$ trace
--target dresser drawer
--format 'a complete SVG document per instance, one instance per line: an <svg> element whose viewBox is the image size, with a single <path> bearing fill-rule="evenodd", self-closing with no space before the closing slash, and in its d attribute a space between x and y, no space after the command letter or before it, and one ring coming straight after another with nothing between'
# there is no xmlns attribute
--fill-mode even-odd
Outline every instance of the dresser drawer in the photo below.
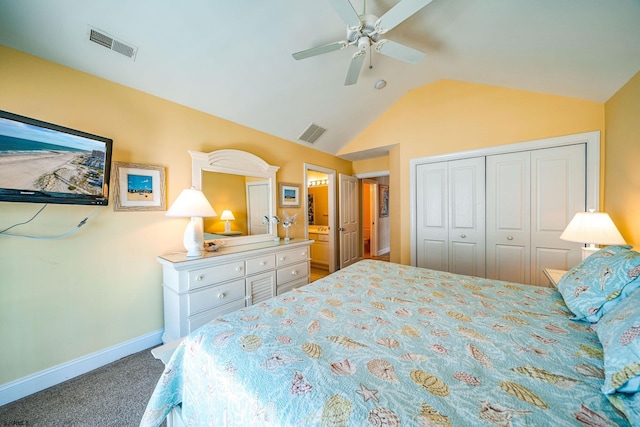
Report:
<svg viewBox="0 0 640 427"><path fill-rule="evenodd" d="M209 322L223 315L230 313L239 309L244 308L244 299L234 301L214 309L206 311L188 318L188 325L189 331L186 333L189 333Z"/></svg>
<svg viewBox="0 0 640 427"><path fill-rule="evenodd" d="M276 263L278 267L295 263L302 261L307 261L309 258L309 247L305 245L305 247L278 252L276 255Z"/></svg>
<svg viewBox="0 0 640 427"><path fill-rule="evenodd" d="M284 284L294 280L306 278L308 281L309 271L309 265L307 261L301 263L281 268L277 270L277 283L278 287Z"/></svg>
<svg viewBox="0 0 640 427"><path fill-rule="evenodd" d="M223 305L237 299L244 300L245 292L245 281L243 277L242 279L236 280L190 293L187 300L187 315L191 315Z"/></svg>
<svg viewBox="0 0 640 427"><path fill-rule="evenodd" d="M236 278L243 277L245 273L244 270L244 261L237 261L237 262L220 265L202 269L195 270L188 272L188 289L191 290L196 289L215 283L222 282Z"/></svg>
<svg viewBox="0 0 640 427"><path fill-rule="evenodd" d="M246 260L246 274L250 275L270 270L275 268L275 254L270 254L260 257Z"/></svg>

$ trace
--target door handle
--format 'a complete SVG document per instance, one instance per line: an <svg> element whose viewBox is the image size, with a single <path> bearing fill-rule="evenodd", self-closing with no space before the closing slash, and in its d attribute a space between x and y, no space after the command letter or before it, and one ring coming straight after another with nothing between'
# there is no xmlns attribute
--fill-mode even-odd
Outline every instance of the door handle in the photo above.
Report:
<svg viewBox="0 0 640 427"><path fill-rule="evenodd" d="M339 226L338 231L346 231L346 228L340 227Z"/></svg>

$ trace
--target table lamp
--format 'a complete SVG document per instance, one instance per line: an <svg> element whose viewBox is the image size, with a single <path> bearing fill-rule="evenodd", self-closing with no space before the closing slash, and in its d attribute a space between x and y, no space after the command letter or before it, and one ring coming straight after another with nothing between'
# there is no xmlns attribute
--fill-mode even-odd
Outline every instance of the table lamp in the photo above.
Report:
<svg viewBox="0 0 640 427"><path fill-rule="evenodd" d="M202 218L207 217L215 217L217 214L204 195L202 191L192 188L183 190L168 210L165 215L169 217L187 217L191 219L185 230L183 242L186 249L188 257L200 256L203 249L204 242L202 224Z"/></svg>
<svg viewBox="0 0 640 427"><path fill-rule="evenodd" d="M223 210L222 215L221 213L220 220L221 220L227 221L225 223L225 228L224 232L226 233L230 233L231 232L229 220L235 220L235 218L233 214L230 210Z"/></svg>
<svg viewBox="0 0 640 427"><path fill-rule="evenodd" d="M590 211L588 212L582 212L576 213L561 235L560 239L573 242L586 243L588 247L582 247L582 259L584 259L599 249L596 245L612 245L625 244L625 241L607 213Z"/></svg>

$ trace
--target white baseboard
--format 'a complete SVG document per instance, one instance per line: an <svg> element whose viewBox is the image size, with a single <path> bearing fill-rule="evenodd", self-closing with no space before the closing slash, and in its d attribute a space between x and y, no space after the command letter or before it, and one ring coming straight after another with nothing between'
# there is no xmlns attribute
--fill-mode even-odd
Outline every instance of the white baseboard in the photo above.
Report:
<svg viewBox="0 0 640 427"><path fill-rule="evenodd" d="M163 330L161 329L102 350L53 367L14 381L0 385L0 406L4 405L55 385L140 351L153 347L162 343L162 336Z"/></svg>

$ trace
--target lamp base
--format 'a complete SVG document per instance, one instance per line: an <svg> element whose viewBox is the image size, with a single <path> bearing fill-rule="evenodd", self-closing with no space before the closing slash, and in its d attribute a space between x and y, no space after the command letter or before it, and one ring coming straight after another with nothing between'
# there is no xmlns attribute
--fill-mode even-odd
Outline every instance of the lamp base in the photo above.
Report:
<svg viewBox="0 0 640 427"><path fill-rule="evenodd" d="M584 260L589 256L594 253L601 249L593 244L589 244L589 246L585 247L582 248L582 260Z"/></svg>
<svg viewBox="0 0 640 427"><path fill-rule="evenodd" d="M202 228L202 218L192 217L185 230L183 241L184 246L187 251L186 257L198 257L202 255L202 253L204 242Z"/></svg>

